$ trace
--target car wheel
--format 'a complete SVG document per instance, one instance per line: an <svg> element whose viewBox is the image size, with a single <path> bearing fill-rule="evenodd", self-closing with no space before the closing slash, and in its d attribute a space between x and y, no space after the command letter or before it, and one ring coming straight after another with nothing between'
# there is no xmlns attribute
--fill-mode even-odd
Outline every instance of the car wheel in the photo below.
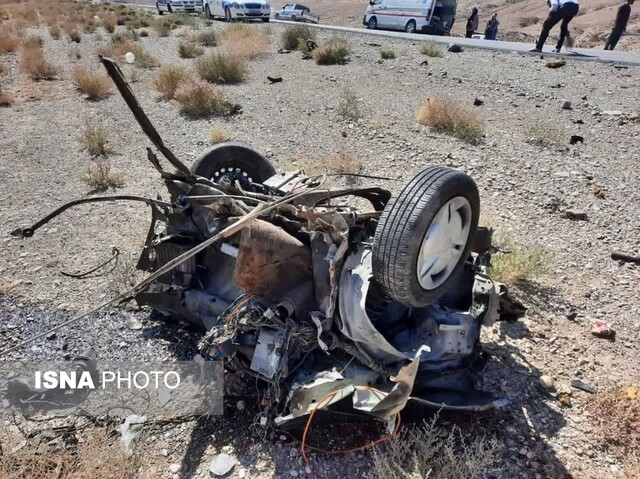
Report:
<svg viewBox="0 0 640 479"><path fill-rule="evenodd" d="M206 5L205 8L205 14L206 18L211 19L213 18L210 11L209 5Z"/></svg>
<svg viewBox="0 0 640 479"><path fill-rule="evenodd" d="M158 15L162 16L163 14L162 10L160 8L158 3L156 3L156 7L157 13Z"/></svg>
<svg viewBox="0 0 640 479"><path fill-rule="evenodd" d="M227 22L231 22L232 20L232 18L230 10L228 7L225 7L225 21Z"/></svg>
<svg viewBox="0 0 640 479"><path fill-rule="evenodd" d="M407 306L423 307L432 303L445 293L454 279L463 267L469 253L471 241L478 224L480 204L478 189L472 178L461 172L449 168L430 166L421 171L399 191L394 194L383 211L374 235L373 248L373 273L376 280L389 297Z"/></svg>
<svg viewBox="0 0 640 479"><path fill-rule="evenodd" d="M371 17L367 23L367 28L370 29L377 29L377 21L376 17Z"/></svg>
<svg viewBox="0 0 640 479"><path fill-rule="evenodd" d="M277 20L281 19L280 18L279 14L275 14L275 19Z"/></svg>
<svg viewBox="0 0 640 479"><path fill-rule="evenodd" d="M171 14L172 12L173 14L173 12L172 8L170 4L167 4L167 12Z"/></svg>
<svg viewBox="0 0 640 479"><path fill-rule="evenodd" d="M270 21L270 18L262 18L262 22L265 22L266 23Z"/></svg>
<svg viewBox="0 0 640 479"><path fill-rule="evenodd" d="M226 178L239 181L243 188L250 188L251 183L262 183L277 173L267 158L253 149L236 143L224 143L214 147L200 156L192 165L191 170L194 174L210 179L215 182L219 182Z"/></svg>
<svg viewBox="0 0 640 479"><path fill-rule="evenodd" d="M405 32L408 33L415 33L416 29L416 23L414 20L410 20L406 25L405 28Z"/></svg>

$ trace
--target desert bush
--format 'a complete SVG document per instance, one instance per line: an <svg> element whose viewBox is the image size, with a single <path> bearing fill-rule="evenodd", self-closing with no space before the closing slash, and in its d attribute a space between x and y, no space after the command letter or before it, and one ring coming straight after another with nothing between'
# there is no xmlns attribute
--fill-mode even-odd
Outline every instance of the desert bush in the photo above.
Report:
<svg viewBox="0 0 640 479"><path fill-rule="evenodd" d="M525 283L538 278L547 271L550 260L549 252L540 248L533 248L515 242L507 232L502 231L498 231L494 238L499 251L492 256L491 261L491 267L488 269L488 273L494 280L505 283Z"/></svg>
<svg viewBox="0 0 640 479"><path fill-rule="evenodd" d="M190 37L194 36L195 31L194 28L190 27L181 27L174 30L173 35L180 38Z"/></svg>
<svg viewBox="0 0 640 479"><path fill-rule="evenodd" d="M562 144L564 141L563 135L556 125L552 125L542 121L530 121L525 127L524 133L525 135L525 141L530 144L540 146L553 146Z"/></svg>
<svg viewBox="0 0 640 479"><path fill-rule="evenodd" d="M323 160L323 164L325 165L327 172L331 173L346 174L355 174L362 170L362 164L359 158L353 154L346 152L341 152L338 154L326 156Z"/></svg>
<svg viewBox="0 0 640 479"><path fill-rule="evenodd" d="M354 90L347 88L341 92L337 109L339 115L348 120L356 120L363 117L360 107L360 103L357 95Z"/></svg>
<svg viewBox="0 0 640 479"><path fill-rule="evenodd" d="M197 42L201 45L207 47L213 47L217 46L218 42L217 36L215 30L208 30L199 33L196 38Z"/></svg>
<svg viewBox="0 0 640 479"><path fill-rule="evenodd" d="M537 24L540 20L540 18L536 16L529 16L527 17L522 17L519 21L519 26L523 28L528 27L528 26Z"/></svg>
<svg viewBox="0 0 640 479"><path fill-rule="evenodd" d="M45 60L43 52L41 48L29 48L25 47L22 51L21 70L26 73L34 80L53 80L59 73L59 68L51 63Z"/></svg>
<svg viewBox="0 0 640 479"><path fill-rule="evenodd" d="M243 82L247 75L247 66L245 60L240 56L220 51L215 51L195 60L195 69L201 79L205 80L211 83L226 84L237 84Z"/></svg>
<svg viewBox="0 0 640 479"><path fill-rule="evenodd" d="M50 26L48 30L51 37L55 40L59 40L61 36L61 28L56 24Z"/></svg>
<svg viewBox="0 0 640 479"><path fill-rule="evenodd" d="M420 47L421 54L431 57L442 57L443 55L442 49L437 43L429 41L431 42L423 42Z"/></svg>
<svg viewBox="0 0 640 479"><path fill-rule="evenodd" d="M68 32L69 39L74 42L79 43L81 42L81 35L79 31L74 29Z"/></svg>
<svg viewBox="0 0 640 479"><path fill-rule="evenodd" d="M424 421L421 426L405 429L379 448L372 448L373 464L366 476L369 479L415 479L419 478L440 479L475 479L485 476L496 458L498 443L494 440L477 435L470 440L465 438L458 427L454 426L445 439L438 436L437 415L432 421Z"/></svg>
<svg viewBox="0 0 640 479"><path fill-rule="evenodd" d="M91 187L97 190L107 190L109 187L114 189L123 187L125 182L123 173L113 171L109 160L104 158L100 158L92 161L88 167L83 180Z"/></svg>
<svg viewBox="0 0 640 479"><path fill-rule="evenodd" d="M73 80L75 85L79 90L88 95L88 99L93 100L100 100L108 97L111 91L111 81L105 77L94 73L84 68L79 68L74 71L73 76Z"/></svg>
<svg viewBox="0 0 640 479"><path fill-rule="evenodd" d="M228 27L221 34L225 40L226 50L233 55L237 55L245 58L254 59L267 53L268 48L270 41L269 35L261 29L253 28L243 24L236 24Z"/></svg>
<svg viewBox="0 0 640 479"><path fill-rule="evenodd" d="M147 37L149 36L149 32L145 29L141 29L143 30L140 30L139 35L141 37Z"/></svg>
<svg viewBox="0 0 640 479"><path fill-rule="evenodd" d="M391 49L381 49L380 51L380 55L382 59L395 59L396 57L395 51Z"/></svg>
<svg viewBox="0 0 640 479"><path fill-rule="evenodd" d="M423 105L419 111L417 120L420 124L427 125L436 131L449 134L469 143L475 143L481 139L484 134L484 126L482 120L473 113L456 102L446 99L435 98L437 99L428 99Z"/></svg>
<svg viewBox="0 0 640 479"><path fill-rule="evenodd" d="M182 112L189 116L195 117L222 116L230 113L230 108L224 94L220 88L203 81L193 80L188 82L184 82L179 85L175 93L174 97L181 107Z"/></svg>
<svg viewBox="0 0 640 479"><path fill-rule="evenodd" d="M0 76L2 76L6 74L7 73L7 69L5 65L1 63L0 64Z"/></svg>
<svg viewBox="0 0 640 479"><path fill-rule="evenodd" d="M111 152L111 149L109 143L109 131L99 122L87 121L83 130L80 136L80 142L87 151L94 156L105 156Z"/></svg>
<svg viewBox="0 0 640 479"><path fill-rule="evenodd" d="M178 53L181 58L194 58L200 56L204 54L204 50L200 47L194 42L180 41L178 45Z"/></svg>
<svg viewBox="0 0 640 479"><path fill-rule="evenodd" d="M41 36L32 34L32 35L27 36L23 41L23 46L29 48L40 48L44 45L44 41Z"/></svg>
<svg viewBox="0 0 640 479"><path fill-rule="evenodd" d="M1 87L0 88L0 107L8 107L12 105L13 104L13 100L12 99L7 93L3 91Z"/></svg>
<svg viewBox="0 0 640 479"><path fill-rule="evenodd" d="M0 30L0 53L8 53L16 51L20 43L19 38L12 33L5 30Z"/></svg>
<svg viewBox="0 0 640 479"><path fill-rule="evenodd" d="M114 33L117 22L117 15L112 12L106 12L101 18L101 22L104 29L109 33Z"/></svg>
<svg viewBox="0 0 640 479"><path fill-rule="evenodd" d="M281 38L281 46L288 50L295 50L299 48L301 38L305 45L307 40L315 40L316 36L314 31L305 25L293 25L291 26L287 26L282 33Z"/></svg>
<svg viewBox="0 0 640 479"><path fill-rule="evenodd" d="M349 46L345 40L338 38L332 38L326 43L313 51L313 57L318 65L334 65L347 63L348 56L350 52Z"/></svg>
<svg viewBox="0 0 640 479"><path fill-rule="evenodd" d="M159 19L153 23L152 27L156 33L160 37L167 37L171 35L171 23L164 19Z"/></svg>
<svg viewBox="0 0 640 479"><path fill-rule="evenodd" d="M159 61L153 56L143 49L141 45L137 43L128 42L116 45L114 53L118 58L122 58L126 53L130 52L134 54L135 58L134 65L140 68L154 68L159 66Z"/></svg>
<svg viewBox="0 0 640 479"><path fill-rule="evenodd" d="M216 144L223 143L229 141L230 137L229 133L225 128L218 126L212 126L209 131L209 139L211 144Z"/></svg>
<svg viewBox="0 0 640 479"><path fill-rule="evenodd" d="M166 65L161 67L153 82L155 89L165 97L169 99L173 98L178 87L188 76L186 69L177 65Z"/></svg>

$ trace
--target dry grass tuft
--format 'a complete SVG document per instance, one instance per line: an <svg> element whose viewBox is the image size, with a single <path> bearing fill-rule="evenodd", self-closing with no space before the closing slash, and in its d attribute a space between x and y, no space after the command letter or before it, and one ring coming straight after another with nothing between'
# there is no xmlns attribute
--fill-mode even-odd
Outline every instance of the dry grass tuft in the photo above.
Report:
<svg viewBox="0 0 640 479"><path fill-rule="evenodd" d="M443 52L441 48L437 43L433 42L423 42L420 47L421 54L431 57L443 57Z"/></svg>
<svg viewBox="0 0 640 479"><path fill-rule="evenodd" d="M169 21L165 19L158 19L152 26L154 30L159 37L169 37L171 34L171 25Z"/></svg>
<svg viewBox="0 0 640 479"><path fill-rule="evenodd" d="M244 81L247 75L247 66L243 57L220 51L214 51L200 58L195 61L195 69L201 79L211 83L226 84L238 84Z"/></svg>
<svg viewBox="0 0 640 479"><path fill-rule="evenodd" d="M94 156L105 156L111 152L111 149L109 143L109 132L101 123L88 121L85 125L85 127L81 134L80 139L81 143L87 151Z"/></svg>
<svg viewBox="0 0 640 479"><path fill-rule="evenodd" d="M484 136L484 126L482 121L476 114L453 101L446 99L437 98L432 100L428 99L423 105L419 111L417 119L418 123L429 126L436 131L446 133L456 137L469 143L476 143Z"/></svg>
<svg viewBox="0 0 640 479"><path fill-rule="evenodd" d="M100 100L108 97L111 92L111 81L105 77L94 73L84 68L74 70L73 79L75 85L79 90L88 95L88 99L93 100Z"/></svg>
<svg viewBox="0 0 640 479"><path fill-rule="evenodd" d="M229 133L225 128L218 126L212 126L209 131L209 139L211 144L216 144L223 143L229 141L230 137Z"/></svg>
<svg viewBox="0 0 640 479"><path fill-rule="evenodd" d="M189 116L194 117L223 116L230 113L230 106L226 99L225 95L221 89L204 81L193 80L189 82L183 82L177 89L174 97L181 107L183 113Z"/></svg>
<svg viewBox="0 0 640 479"><path fill-rule="evenodd" d="M101 18L101 22L104 29L109 33L113 33L117 24L117 15L112 12L105 12Z"/></svg>
<svg viewBox="0 0 640 479"><path fill-rule="evenodd" d="M72 42L79 43L81 42L82 36L79 30L74 29L67 31L69 38Z"/></svg>
<svg viewBox="0 0 640 479"><path fill-rule="evenodd" d="M13 100L12 99L8 94L3 91L1 87L0 88L0 107L8 107L12 105L13 104Z"/></svg>
<svg viewBox="0 0 640 479"><path fill-rule="evenodd" d="M125 186L124 173L112 171L110 160L102 158L100 159L93 160L87 169L84 179L85 183L94 189L99 190L106 190L110 188L116 189Z"/></svg>
<svg viewBox="0 0 640 479"><path fill-rule="evenodd" d="M341 93L337 109L338 114L342 116L344 119L351 120L356 120L363 117L360 107L360 102L358 97L354 90L346 87Z"/></svg>
<svg viewBox="0 0 640 479"><path fill-rule="evenodd" d="M59 73L59 68L51 63L45 60L43 52L41 48L34 48L24 47L22 51L21 67L22 71L26 73L34 80L53 80Z"/></svg>
<svg viewBox="0 0 640 479"><path fill-rule="evenodd" d="M140 68L154 68L160 65L158 60L142 48L141 44L130 42L117 44L113 53L120 59L127 53L130 52L134 54L135 58L134 65Z"/></svg>
<svg viewBox="0 0 640 479"><path fill-rule="evenodd" d="M347 63L350 52L349 46L345 40L338 38L332 38L325 44L313 51L313 57L318 65L332 65L345 64Z"/></svg>
<svg viewBox="0 0 640 479"><path fill-rule="evenodd" d="M348 152L342 152L338 154L328 156L323 159L323 164L325 165L327 172L341 174L355 174L361 172L363 167L359 158L353 154Z"/></svg>
<svg viewBox="0 0 640 479"><path fill-rule="evenodd" d="M4 30L0 30L0 53L8 53L16 51L20 43L20 41L18 37L12 33Z"/></svg>
<svg viewBox="0 0 640 479"><path fill-rule="evenodd" d="M261 29L255 28L242 24L235 24L228 27L222 32L222 36L225 40L227 50L233 55L237 55L244 58L253 59L264 55L267 53L270 40L268 34Z"/></svg>
<svg viewBox="0 0 640 479"><path fill-rule="evenodd" d="M305 25L294 25L292 26L287 26L282 33L281 38L281 46L288 50L297 50L301 44L306 44L306 40L315 40L316 36L314 30Z"/></svg>
<svg viewBox="0 0 640 479"><path fill-rule="evenodd" d="M204 55L204 50L200 47L194 42L184 41L180 41L178 45L178 53L181 58L193 58Z"/></svg>
<svg viewBox="0 0 640 479"><path fill-rule="evenodd" d="M536 120L529 123L525 128L524 135L525 133L525 141L530 144L540 146L552 146L564 143L564 139L562 134L558 127L549 124L545 122Z"/></svg>
<svg viewBox="0 0 640 479"><path fill-rule="evenodd" d="M40 48L44 45L44 41L42 37L38 35L33 34L28 36L23 40L23 46L27 48Z"/></svg>
<svg viewBox="0 0 640 479"><path fill-rule="evenodd" d="M503 231L499 231L495 236L495 242L500 251L491 256L491 266L488 270L488 274L495 280L501 282L510 284L523 283L536 279L542 275L547 271L550 260L550 256L548 252L540 248L530 248L516 243L508 234Z"/></svg>
<svg viewBox="0 0 640 479"><path fill-rule="evenodd" d="M208 30L199 33L196 38L198 44L207 47L213 47L217 46L218 42L217 33L213 30Z"/></svg>
<svg viewBox="0 0 640 479"><path fill-rule="evenodd" d="M640 385L631 385L595 395L587 406L591 413L596 433L593 436L600 445L609 450L620 459L628 459L627 464L629 470L635 469L636 472L640 472L640 464L637 460L640 455ZM635 456L636 461L635 466L632 460ZM640 476L627 476L631 478Z"/></svg>
<svg viewBox="0 0 640 479"><path fill-rule="evenodd" d="M185 79L186 81L188 75L187 70L180 66L176 65L166 65L161 67L153 82L155 89L159 92L166 98L171 99L173 98L178 87Z"/></svg>
<svg viewBox="0 0 640 479"><path fill-rule="evenodd" d="M496 458L498 443L480 436L474 436L472 440L466 439L456 425L445 439L438 436L437 416L429 422L425 421L421 426L404 430L389 441L381 448L372 448L373 466L366 476L369 479L415 479L419 478L442 479L475 479L483 476L488 472Z"/></svg>
<svg viewBox="0 0 640 479"><path fill-rule="evenodd" d="M6 74L7 73L7 69L5 65L1 63L0 64L0 76L2 76Z"/></svg>
<svg viewBox="0 0 640 479"><path fill-rule="evenodd" d="M394 50L390 49L381 49L380 51L380 55L382 59L394 59L396 58L396 54Z"/></svg>
<svg viewBox="0 0 640 479"><path fill-rule="evenodd" d="M62 32L60 27L56 24L50 26L48 31L49 31L50 36L55 40L59 40Z"/></svg>

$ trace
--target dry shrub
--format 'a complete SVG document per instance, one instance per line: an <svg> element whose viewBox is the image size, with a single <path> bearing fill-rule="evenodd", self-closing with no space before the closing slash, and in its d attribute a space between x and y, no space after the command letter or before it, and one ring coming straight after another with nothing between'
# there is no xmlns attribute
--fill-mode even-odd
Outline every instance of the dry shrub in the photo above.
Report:
<svg viewBox="0 0 640 479"><path fill-rule="evenodd" d="M184 41L180 41L178 45L178 53L181 58L194 58L200 56L204 54L204 50L200 47L194 42Z"/></svg>
<svg viewBox="0 0 640 479"><path fill-rule="evenodd" d="M75 85L79 90L88 95L89 100L100 100L108 97L111 91L111 83L109 79L103 76L93 73L85 68L81 68L74 71L73 76L73 80Z"/></svg>
<svg viewBox="0 0 640 479"><path fill-rule="evenodd" d="M0 456L0 476L4 479L52 479L69 478L72 470L73 460L73 456L67 451L55 451L55 454L40 451L32 446L30 447L24 447L15 452L9 452Z"/></svg>
<svg viewBox="0 0 640 479"><path fill-rule="evenodd" d="M342 152L335 155L331 155L323 159L323 162L326 168L329 173L346 174L356 174L362 170L362 164L359 158L352 154L347 152Z"/></svg>
<svg viewBox="0 0 640 479"><path fill-rule="evenodd" d="M211 83L226 84L238 84L245 80L247 73L247 66L244 58L238 55L233 55L228 52L214 51L200 58L195 61L195 69L201 79Z"/></svg>
<svg viewBox="0 0 640 479"><path fill-rule="evenodd" d="M209 131L209 139L211 144L216 144L223 143L229 141L230 137L229 133L225 128L218 126L212 126Z"/></svg>
<svg viewBox="0 0 640 479"><path fill-rule="evenodd" d="M372 449L373 463L371 470L365 475L369 479L415 479L419 478L440 479L475 479L484 476L492 466L498 450L498 443L492 439L487 439L482 436L474 436L472 440L465 439L459 428L455 425L445 439L438 436L437 416L429 422L425 421L421 426L405 429L381 447Z"/></svg>
<svg viewBox="0 0 640 479"><path fill-rule="evenodd" d="M549 252L540 248L534 248L528 247L518 244L504 231L499 231L495 236L495 242L499 251L492 256L491 261L491 266L488 270L488 273L494 280L505 283L524 283L536 279L546 272L550 261Z"/></svg>
<svg viewBox="0 0 640 479"><path fill-rule="evenodd" d="M304 25L295 25L291 26L287 26L282 33L281 38L281 46L288 50L297 50L301 44L306 44L306 40L316 40L315 31Z"/></svg>
<svg viewBox="0 0 640 479"><path fill-rule="evenodd" d="M149 32L145 29L143 29L139 32L139 36L142 37L147 37L149 36Z"/></svg>
<svg viewBox="0 0 640 479"><path fill-rule="evenodd" d="M449 134L470 143L476 143L484 136L484 126L482 120L473 113L456 102L446 99L437 98L432 100L428 99L423 105L419 111L417 119L418 123L432 127L436 131Z"/></svg>
<svg viewBox="0 0 640 479"><path fill-rule="evenodd" d="M123 173L112 171L110 160L102 158L104 159L97 159L91 162L84 177L85 183L96 190L107 190L109 187L114 189L123 187L125 182Z"/></svg>
<svg viewBox="0 0 640 479"><path fill-rule="evenodd" d="M543 121L535 120L527 124L524 131L525 137L525 141L530 144L540 146L550 146L559 145L564 142L563 136L557 125L552 125Z"/></svg>
<svg viewBox="0 0 640 479"><path fill-rule="evenodd" d="M228 27L221 33L226 42L227 49L233 54L246 58L253 59L266 54L270 41L269 35L262 30L257 28L253 28L243 24L236 24Z"/></svg>
<svg viewBox="0 0 640 479"><path fill-rule="evenodd" d="M56 24L50 26L48 31L49 31L50 36L55 40L59 40L61 36L61 28Z"/></svg>
<svg viewBox="0 0 640 479"><path fill-rule="evenodd" d="M33 34L26 37L23 41L23 46L29 48L40 48L44 45L44 41L41 36Z"/></svg>
<svg viewBox="0 0 640 479"><path fill-rule="evenodd" d="M25 47L22 51L21 69L30 76L33 80L53 80L59 73L59 68L56 66L45 60L43 52L41 48L31 48Z"/></svg>
<svg viewBox="0 0 640 479"><path fill-rule="evenodd" d="M341 92L337 110L339 115L348 120L356 120L363 117L360 107L360 103L357 95L354 90L347 88Z"/></svg>
<svg viewBox="0 0 640 479"><path fill-rule="evenodd" d="M13 104L13 100L12 99L8 94L3 91L1 87L0 88L0 107L8 107L12 105Z"/></svg>
<svg viewBox="0 0 640 479"><path fill-rule="evenodd" d="M114 33L117 22L117 15L112 12L106 12L101 18L102 25L105 30L109 33Z"/></svg>
<svg viewBox="0 0 640 479"><path fill-rule="evenodd" d="M134 54L135 58L135 65L140 68L153 68L159 66L159 61L154 57L143 49L141 45L129 42L127 43L121 43L115 46L114 54L121 58L127 53L130 52Z"/></svg>
<svg viewBox="0 0 640 479"><path fill-rule="evenodd" d="M177 88L174 98L180 105L182 110L186 115L194 117L223 116L230 113L230 107L221 89L204 81L193 80L188 82L184 82Z"/></svg>
<svg viewBox="0 0 640 479"><path fill-rule="evenodd" d="M20 43L19 38L15 35L5 30L0 30L0 53L7 53L16 51Z"/></svg>
<svg viewBox="0 0 640 479"><path fill-rule="evenodd" d="M348 57L350 50L346 41L339 38L332 38L325 44L313 51L313 57L318 65L334 65L347 63Z"/></svg>
<svg viewBox="0 0 640 479"><path fill-rule="evenodd" d="M169 37L171 34L171 24L168 20L164 19L158 19L152 26L154 30L159 37Z"/></svg>
<svg viewBox="0 0 640 479"><path fill-rule="evenodd" d="M420 47L421 54L431 57L442 57L443 53L441 47L435 42L430 41L428 42L423 42Z"/></svg>
<svg viewBox="0 0 640 479"><path fill-rule="evenodd" d="M109 144L109 132L101 123L88 121L85 125L85 127L80 136L80 141L84 148L94 156L105 156L112 151Z"/></svg>
<svg viewBox="0 0 640 479"><path fill-rule="evenodd" d="M380 51L380 55L382 59L394 59L396 58L396 54L394 50L390 49L381 49Z"/></svg>
<svg viewBox="0 0 640 479"><path fill-rule="evenodd" d="M600 445L609 450L620 459L638 458L640 454L640 404L639 385L631 385L595 395L587 406L591 413L596 433L592 435ZM634 468L640 473L640 463L636 462L634 467L631 459L628 461L629 469Z"/></svg>
<svg viewBox="0 0 640 479"><path fill-rule="evenodd" d="M213 47L217 46L218 42L217 35L214 30L204 31L199 33L196 38L197 42L201 45L207 47Z"/></svg>
<svg viewBox="0 0 640 479"><path fill-rule="evenodd" d="M181 38L190 37L195 33L195 29L191 27L187 26L182 27L178 28L174 31L174 36Z"/></svg>
<svg viewBox="0 0 640 479"><path fill-rule="evenodd" d="M531 25L533 25L537 24L540 20L540 18L536 16L527 16L529 17L524 17L520 19L519 24L520 27L525 28Z"/></svg>
<svg viewBox="0 0 640 479"><path fill-rule="evenodd" d="M153 82L155 89L165 97L169 99L173 98L178 87L188 76L186 69L177 65L166 65L161 67Z"/></svg>
<svg viewBox="0 0 640 479"><path fill-rule="evenodd" d="M0 76L2 76L6 74L7 72L6 66L4 64L0 63Z"/></svg>

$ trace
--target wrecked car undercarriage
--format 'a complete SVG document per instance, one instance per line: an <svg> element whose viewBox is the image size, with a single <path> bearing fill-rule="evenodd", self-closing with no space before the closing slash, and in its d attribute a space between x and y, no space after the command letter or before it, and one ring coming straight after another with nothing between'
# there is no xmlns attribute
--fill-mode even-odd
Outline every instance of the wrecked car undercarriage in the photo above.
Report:
<svg viewBox="0 0 640 479"><path fill-rule="evenodd" d="M300 171L278 174L266 158L250 148L235 144L221 144L201 156L190 169L183 165L164 144L135 99L116 63L105 58L101 60L148 137L176 169L175 173L166 172L150 148L147 156L164 180L170 196L166 201L132 197L111 197L145 202L153 209L151 226L137 267L150 275L126 295L168 317L185 320L206 331L197 348L205 360L223 360L228 368L251 378L260 387L264 408L260 423L285 426L319 408L340 410L389 420L407 406L479 411L499 406L506 401L473 390L474 376L486 360L480 346L480 329L499 319L513 319L505 288L486 275L491 249L491 230L478 227L480 200L475 182L462 172L439 166L427 166L393 193L380 187L326 187L327 174L311 178ZM29 237L41 225L67 208L63 207L31 227L15 230L14 235ZM367 201L368 207L353 207Z"/></svg>

